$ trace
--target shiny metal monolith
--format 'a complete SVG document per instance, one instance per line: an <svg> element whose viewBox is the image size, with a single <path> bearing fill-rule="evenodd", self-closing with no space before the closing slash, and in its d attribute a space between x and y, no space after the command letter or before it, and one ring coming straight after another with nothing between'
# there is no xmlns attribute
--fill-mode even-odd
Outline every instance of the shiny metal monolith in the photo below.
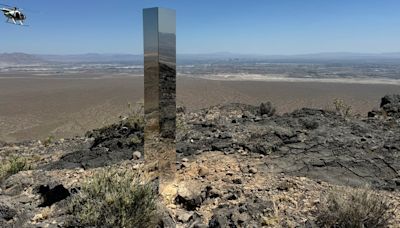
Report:
<svg viewBox="0 0 400 228"><path fill-rule="evenodd" d="M176 145L175 141L176 125L176 16L174 10L159 8L149 8L143 10L144 48L144 87L145 129L145 135L144 150L145 160L147 164L153 165L160 182L160 188L165 183L174 180L176 161Z"/></svg>

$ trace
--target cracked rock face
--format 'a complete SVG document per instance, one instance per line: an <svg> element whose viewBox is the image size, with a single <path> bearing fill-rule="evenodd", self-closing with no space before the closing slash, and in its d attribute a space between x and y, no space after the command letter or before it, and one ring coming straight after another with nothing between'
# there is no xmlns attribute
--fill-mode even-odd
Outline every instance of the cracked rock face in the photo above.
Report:
<svg viewBox="0 0 400 228"><path fill-rule="evenodd" d="M257 107L238 104L222 105L182 116L187 124L186 129L178 133L178 152L182 156L197 154L203 151L221 151L227 153L234 153L238 151L245 153L257 153L265 156L263 168L272 173L283 173L298 176L304 176L337 184L356 186L370 185L377 188L389 190L400 189L399 181L400 173L400 119L390 118L385 120L374 118L344 118L332 111L309 109L305 108L280 116L259 115ZM382 107L399 105L400 99L389 97L382 100L387 100ZM391 107L392 116L396 118L400 110Z"/></svg>

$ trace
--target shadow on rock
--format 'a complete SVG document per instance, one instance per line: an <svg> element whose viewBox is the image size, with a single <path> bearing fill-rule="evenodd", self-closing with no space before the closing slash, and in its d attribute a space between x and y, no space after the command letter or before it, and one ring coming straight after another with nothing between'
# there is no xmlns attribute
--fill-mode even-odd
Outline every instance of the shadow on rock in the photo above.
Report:
<svg viewBox="0 0 400 228"><path fill-rule="evenodd" d="M43 202L38 206L41 207L47 207L52 205L55 203L63 200L70 196L70 192L62 185L58 185L53 188L51 188L48 186L41 185L38 190L37 192L42 196L43 200Z"/></svg>
<svg viewBox="0 0 400 228"><path fill-rule="evenodd" d="M143 127L136 123L132 123L128 118L116 124L92 131L87 133L86 136L93 139L92 145L88 148L63 155L59 160L41 168L48 170L61 169L83 168L85 169L108 166L126 160L132 160L134 151L143 151Z"/></svg>

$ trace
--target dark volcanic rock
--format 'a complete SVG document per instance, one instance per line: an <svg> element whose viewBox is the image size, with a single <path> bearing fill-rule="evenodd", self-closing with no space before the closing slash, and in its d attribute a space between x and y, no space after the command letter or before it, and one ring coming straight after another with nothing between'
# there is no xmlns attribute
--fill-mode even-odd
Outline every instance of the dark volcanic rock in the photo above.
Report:
<svg viewBox="0 0 400 228"><path fill-rule="evenodd" d="M388 116L396 118L400 118L400 95L386 95L386 96L382 98L380 108L385 111L387 115Z"/></svg>
<svg viewBox="0 0 400 228"><path fill-rule="evenodd" d="M91 149L98 147L103 147L107 148L111 150L130 149L138 147L143 147L143 126L139 126L136 122L131 121L127 119L117 124L114 124L110 126L88 132L86 135L90 138L94 138L93 145L92 143Z"/></svg>
<svg viewBox="0 0 400 228"><path fill-rule="evenodd" d="M211 147L212 150L219 151L223 151L229 148L232 148L232 142L228 141L220 141L213 143Z"/></svg>
<svg viewBox="0 0 400 228"><path fill-rule="evenodd" d="M1 202L0 203L0 220L9 220L13 219L16 215L17 213L16 211L5 204Z"/></svg>
<svg viewBox="0 0 400 228"><path fill-rule="evenodd" d="M225 213L218 213L213 215L209 223L209 228L214 228L231 227L236 227L236 226L232 220L230 218L231 214L226 215Z"/></svg>
<svg viewBox="0 0 400 228"><path fill-rule="evenodd" d="M111 165L126 160L131 160L133 157L133 152L136 151L143 152L143 127L137 124L136 122L127 119L116 124L92 131L87 133L86 136L94 139L92 145L88 148L71 152L62 156L59 161L44 166L43 169L63 169L84 168L84 169L100 167Z"/></svg>
<svg viewBox="0 0 400 228"><path fill-rule="evenodd" d="M265 114L260 118L260 107L240 104L228 104L216 106L190 113L179 112L178 115L185 124L184 130L177 130L177 151L179 157L191 156L206 151L222 151L228 153L239 152L245 154L249 153L265 155L265 167L256 167L274 173L282 173L299 176L303 176L326 181L331 183L355 186L362 186L368 184L378 188L391 190L400 189L398 182L400 175L400 122L395 119L389 120L382 118L344 118L332 111L304 108L281 116ZM88 168L104 166L131 159L134 151L143 151L143 128L126 120L106 128L101 129L91 132L87 135L95 140L90 148L76 151L65 155L58 161L46 167L56 169L81 167ZM382 109L389 113L393 117L398 116L399 95L393 95L382 98ZM269 105L264 105L267 110Z"/></svg>
<svg viewBox="0 0 400 228"><path fill-rule="evenodd" d="M331 183L355 186L362 186L368 184L378 188L392 190L400 188L396 183L400 174L400 122L374 118L344 118L332 111L305 108L279 116L264 116L256 121L250 116L259 114L261 107L237 104L218 106L183 115L189 130L178 134L178 147L183 156L193 155L198 151L205 151L209 150L230 152L243 151L265 155L265 168L269 172L303 176L326 181ZM392 118L399 114L399 95L391 95L382 99L382 107ZM229 133L229 137L219 137L225 133ZM268 109L269 106L264 104L264 108ZM199 125L198 120L203 120Z"/></svg>
<svg viewBox="0 0 400 228"><path fill-rule="evenodd" d="M169 211L165 206L166 205L161 204L157 204L157 211L159 215L159 219L158 223L157 228L162 228L175 227L175 222L172 216Z"/></svg>
<svg viewBox="0 0 400 228"><path fill-rule="evenodd" d="M129 160L133 158L133 154L131 150L127 149L115 150L110 150L107 148L95 148L89 149L76 151L65 155L60 158L60 160L48 165L43 168L48 169L65 169L82 168L86 169L106 166L111 165L124 160Z"/></svg>
<svg viewBox="0 0 400 228"><path fill-rule="evenodd" d="M381 102L380 107L383 107L389 104L396 105L394 104L399 104L400 102L400 95L387 95L381 99Z"/></svg>
<svg viewBox="0 0 400 228"><path fill-rule="evenodd" d="M387 95L381 99L380 110L372 110L372 111L368 113L368 117L381 117L385 118L390 117L398 119L400 118L400 95Z"/></svg>
<svg viewBox="0 0 400 228"><path fill-rule="evenodd" d="M228 227L258 227L261 225L261 221L262 216L275 213L274 203L271 201L266 202L254 196L246 196L246 201L242 202L235 206L231 205L225 205L223 204L214 210L214 214L209 222L209 227L217 228Z"/></svg>

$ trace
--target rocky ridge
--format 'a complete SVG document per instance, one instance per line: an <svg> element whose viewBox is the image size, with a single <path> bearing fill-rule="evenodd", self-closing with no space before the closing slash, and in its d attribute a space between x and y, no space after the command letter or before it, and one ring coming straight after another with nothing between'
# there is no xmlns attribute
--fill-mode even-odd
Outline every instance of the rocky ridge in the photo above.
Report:
<svg viewBox="0 0 400 228"><path fill-rule="evenodd" d="M188 113L182 108L178 108L177 150L178 154L176 185L177 194L173 201L165 202L167 216L160 221L164 226L189 227L277 227L316 227L315 214L322 194L333 188L349 188L369 185L394 203L392 225L400 224L400 192L400 95L393 95L382 98L381 109L370 112L368 118L344 117L334 111L310 109L306 108L282 115L276 115L271 104L266 103L260 106L237 104L220 105ZM139 169L143 166L143 128L125 119L111 126L89 132L86 137L55 141L48 144L39 141L14 144L0 143L0 158L2 162L12 156L24 157L33 165L29 170L20 172L2 180L0 186L0 227L64 227L70 216L65 209L70 195L78 191L82 180L107 167Z"/></svg>

